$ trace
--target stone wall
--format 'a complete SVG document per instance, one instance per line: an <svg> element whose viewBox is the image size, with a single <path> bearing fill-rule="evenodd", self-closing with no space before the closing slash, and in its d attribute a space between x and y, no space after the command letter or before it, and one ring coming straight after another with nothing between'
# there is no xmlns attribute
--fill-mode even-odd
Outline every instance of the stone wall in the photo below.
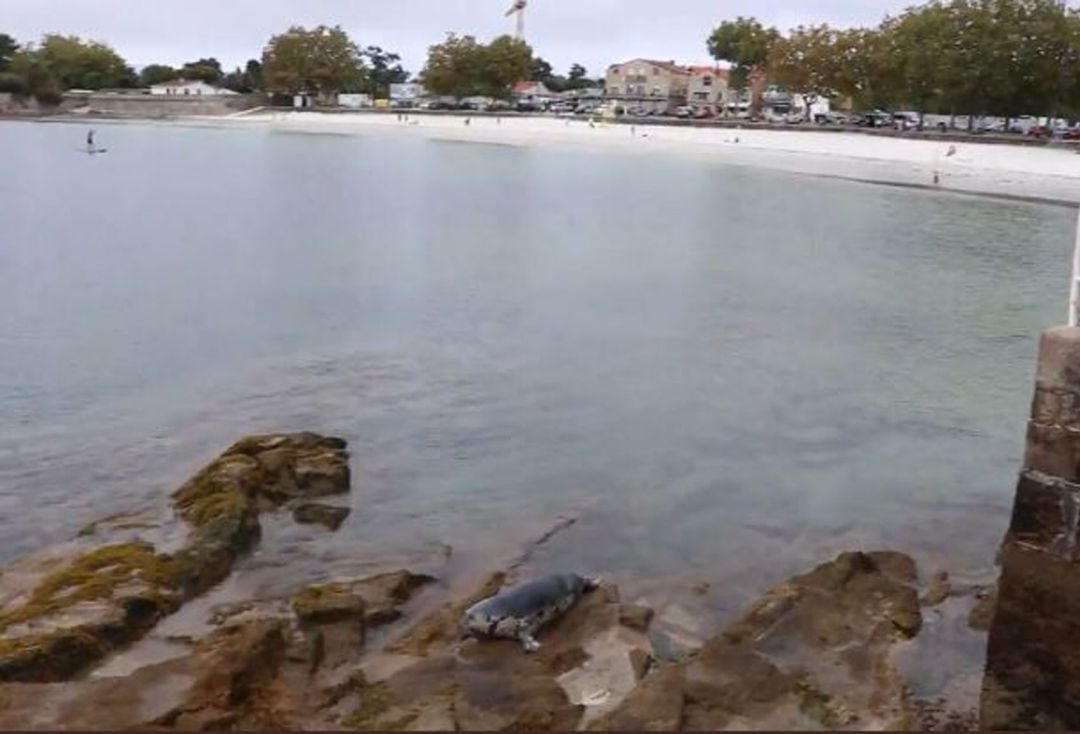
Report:
<svg viewBox="0 0 1080 734"><path fill-rule="evenodd" d="M175 97L139 95L95 94L67 94L62 108L65 112L89 108L89 112L113 116L125 116L145 118L159 118L201 116L222 116L264 105L265 99L260 95Z"/></svg>
<svg viewBox="0 0 1080 734"><path fill-rule="evenodd" d="M1001 551L1002 569L997 606L990 633L980 715L982 729L1080 729L1080 476L1080 328L1060 327L1045 332L1041 341L1034 398L1027 433L1027 450L1016 492L1011 523Z"/></svg>

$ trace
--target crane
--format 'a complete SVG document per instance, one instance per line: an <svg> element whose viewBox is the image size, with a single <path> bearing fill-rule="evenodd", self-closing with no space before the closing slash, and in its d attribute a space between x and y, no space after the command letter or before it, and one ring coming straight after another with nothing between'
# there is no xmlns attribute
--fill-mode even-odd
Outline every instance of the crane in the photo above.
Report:
<svg viewBox="0 0 1080 734"><path fill-rule="evenodd" d="M524 40L525 30L525 11L527 4L527 0L514 0L509 10L505 13L505 17L509 17L516 14L516 38L520 40Z"/></svg>

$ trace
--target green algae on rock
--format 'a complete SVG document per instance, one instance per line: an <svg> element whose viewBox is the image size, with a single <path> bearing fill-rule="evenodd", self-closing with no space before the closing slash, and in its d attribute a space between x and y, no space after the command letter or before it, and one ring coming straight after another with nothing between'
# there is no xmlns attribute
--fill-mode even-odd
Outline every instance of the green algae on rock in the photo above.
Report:
<svg viewBox="0 0 1080 734"><path fill-rule="evenodd" d="M240 441L193 476L172 495L174 514L188 528L182 548L165 554L147 542L104 543L74 552L58 563L53 559L21 566L20 584L29 576L35 582L4 594L5 577L0 575L0 681L52 682L70 678L114 649L133 642L186 601L209 590L228 576L236 559L254 545L260 534L258 515L261 499L276 504L283 495L307 496L348 491L349 473L344 441L307 433L255 436ZM80 543L96 541L99 528L96 524L80 535Z"/></svg>

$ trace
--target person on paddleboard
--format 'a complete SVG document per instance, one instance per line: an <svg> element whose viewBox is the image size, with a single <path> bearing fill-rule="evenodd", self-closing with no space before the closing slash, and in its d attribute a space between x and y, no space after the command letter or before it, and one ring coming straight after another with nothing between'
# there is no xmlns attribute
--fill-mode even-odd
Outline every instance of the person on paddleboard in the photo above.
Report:
<svg viewBox="0 0 1080 734"><path fill-rule="evenodd" d="M88 131L87 138L87 149L91 152L95 150L95 144L94 139L95 131L92 129Z"/></svg>

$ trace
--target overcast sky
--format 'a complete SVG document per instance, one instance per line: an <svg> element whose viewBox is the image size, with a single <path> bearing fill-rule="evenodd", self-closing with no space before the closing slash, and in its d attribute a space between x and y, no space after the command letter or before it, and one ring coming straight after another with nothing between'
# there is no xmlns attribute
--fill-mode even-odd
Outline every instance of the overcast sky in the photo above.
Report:
<svg viewBox="0 0 1080 734"><path fill-rule="evenodd" d="M136 67L155 62L176 64L202 57L216 56L229 68L259 55L267 38L295 23L304 25L341 24L360 45L378 45L401 54L408 69L415 73L423 66L427 47L450 31L474 35L483 40L513 30L512 22L503 16L511 0L188 0L168 3L157 0L0 0L0 29L25 43L51 31L109 42ZM561 73L573 62L583 63L594 76L613 62L637 56L692 62L707 62L705 39L710 29L723 19L749 14L784 30L801 23L824 21L839 26L875 24L887 13L904 9L912 0L528 0L526 40Z"/></svg>

